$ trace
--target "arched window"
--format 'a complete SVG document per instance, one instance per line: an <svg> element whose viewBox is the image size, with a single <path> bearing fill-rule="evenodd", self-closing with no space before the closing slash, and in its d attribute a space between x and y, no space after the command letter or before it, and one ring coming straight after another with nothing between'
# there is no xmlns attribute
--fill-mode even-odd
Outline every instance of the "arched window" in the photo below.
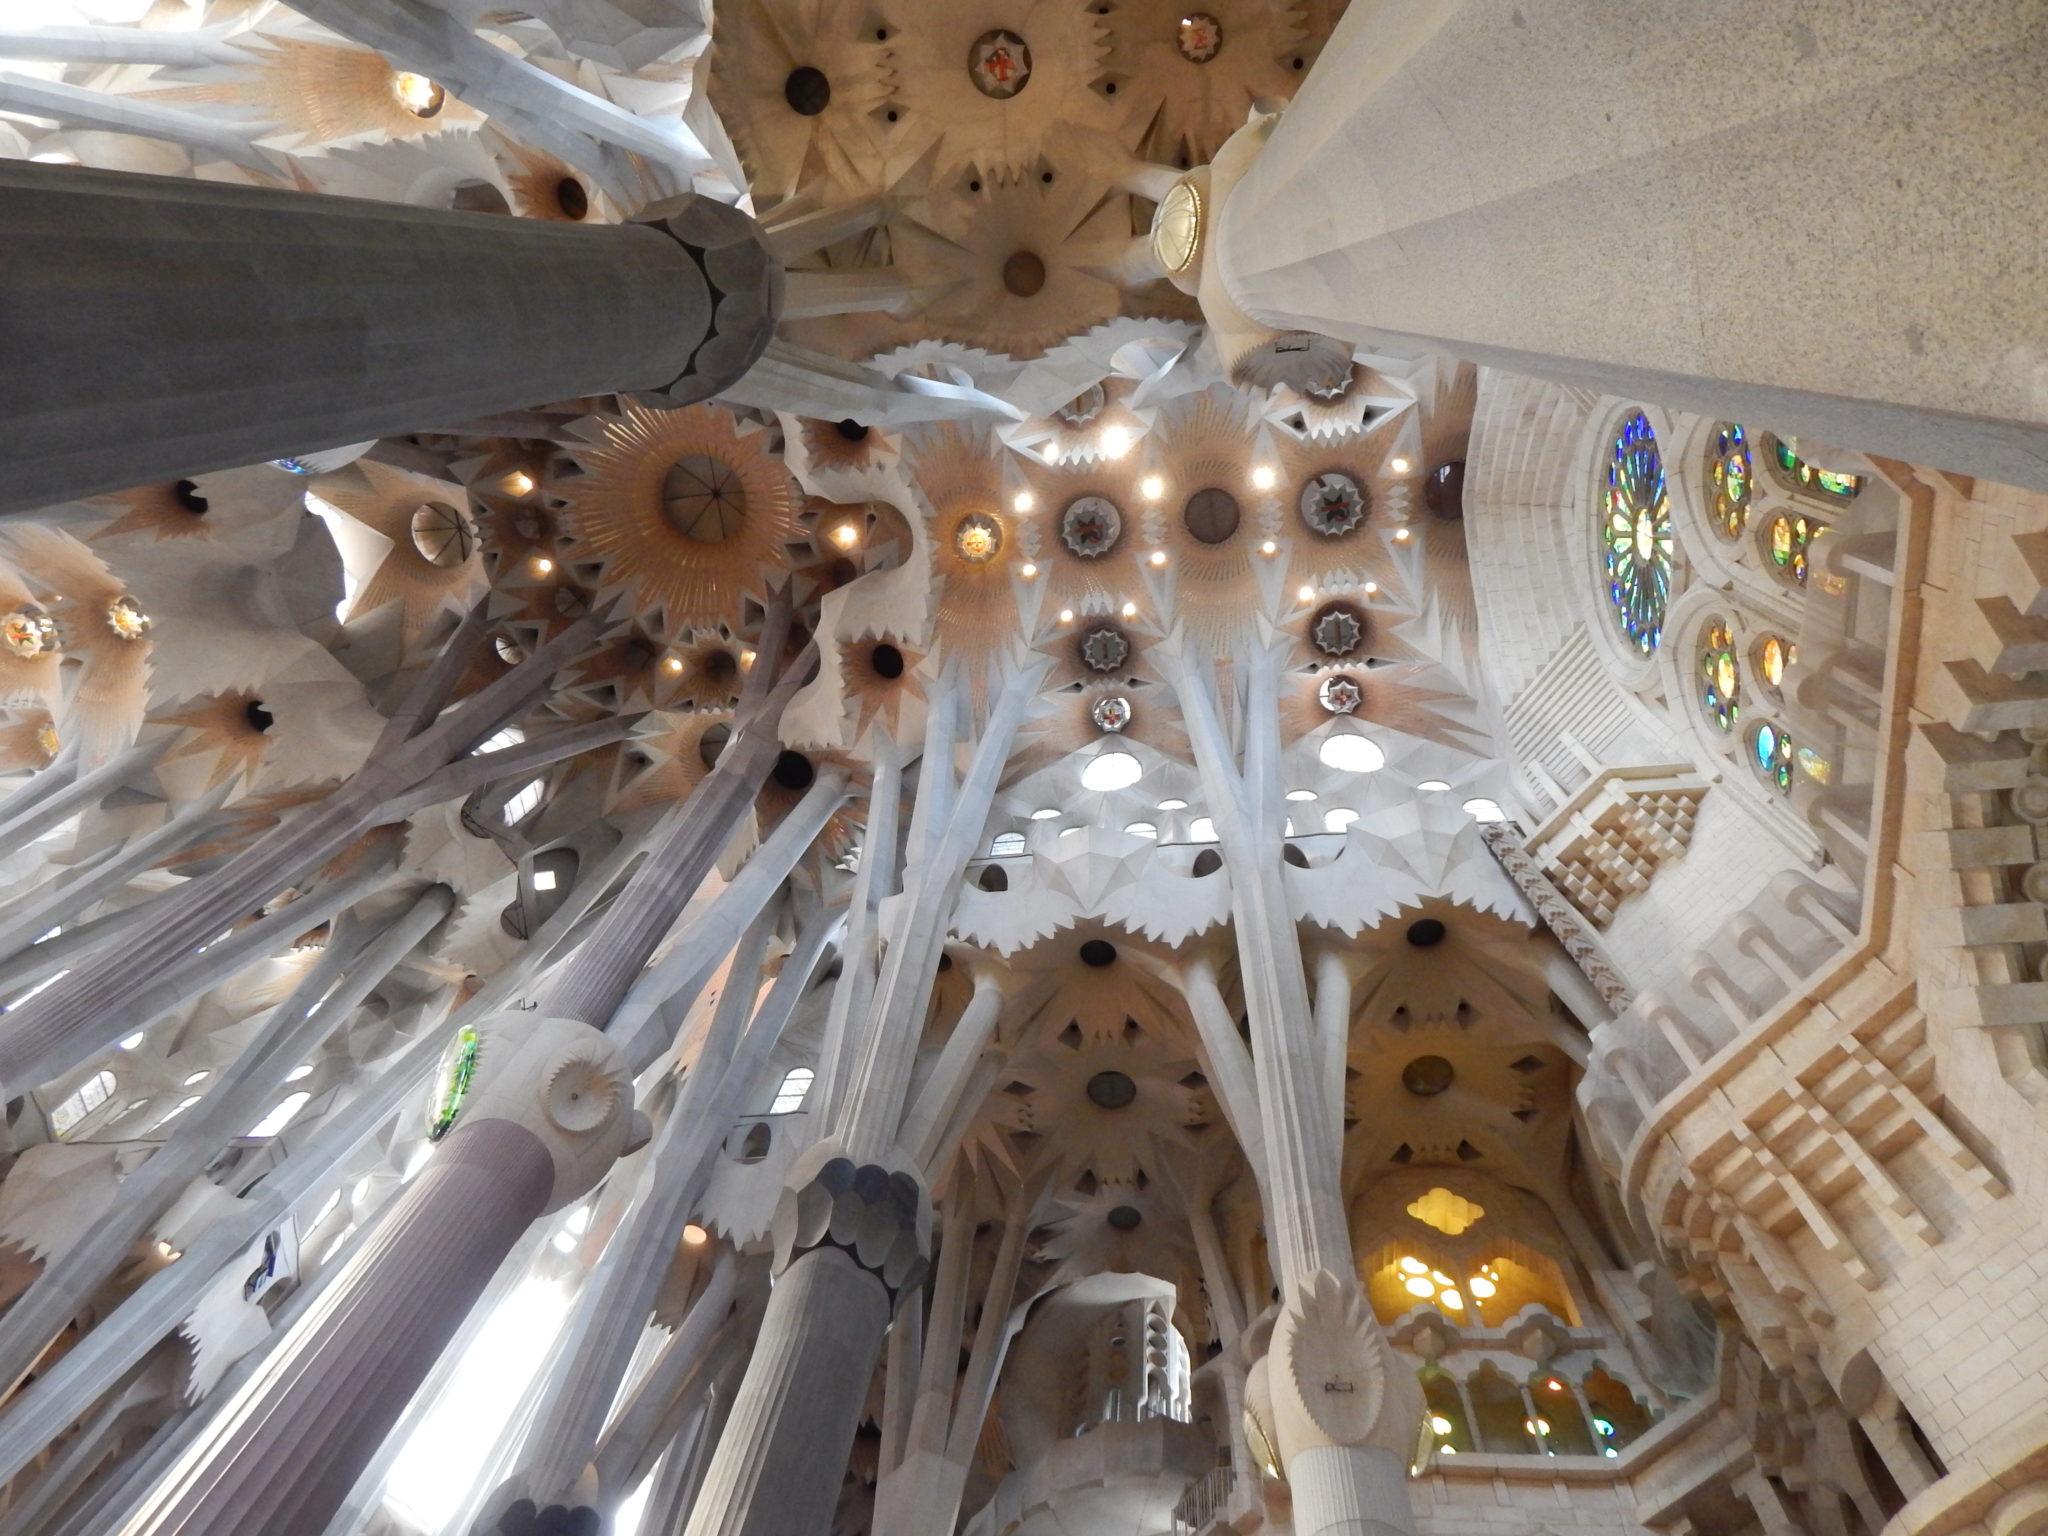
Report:
<svg viewBox="0 0 2048 1536"><path fill-rule="evenodd" d="M273 1137L286 1128L308 1101L311 1095L305 1091L296 1091L283 1099L260 1121L245 1134L251 1139L261 1139Z"/></svg>
<svg viewBox="0 0 2048 1536"><path fill-rule="evenodd" d="M1742 425L1723 422L1718 428L1709 455L1709 475L1714 495L1713 514L1717 531L1730 541L1739 538L1745 526L1754 489L1753 464L1748 440Z"/></svg>
<svg viewBox="0 0 2048 1536"><path fill-rule="evenodd" d="M1766 634L1757 643L1753 652L1753 664L1755 673L1773 694L1781 689L1787 672L1797 662L1797 646L1777 634Z"/></svg>
<svg viewBox="0 0 2048 1536"><path fill-rule="evenodd" d="M1699 662L1702 703L1708 718L1723 732L1732 732L1740 716L1740 666L1732 633L1726 621L1716 617L1707 626L1702 636Z"/></svg>
<svg viewBox="0 0 2048 1536"><path fill-rule="evenodd" d="M116 1081L111 1071L101 1070L94 1074L50 1112L50 1126L56 1136L63 1137L111 1097Z"/></svg>
<svg viewBox="0 0 2048 1536"><path fill-rule="evenodd" d="M502 818L506 827L516 827L533 815L539 808L545 792L545 782L539 778L529 782L510 797L503 805Z"/></svg>
<svg viewBox="0 0 2048 1536"><path fill-rule="evenodd" d="M989 846L989 856L994 857L1006 857L1020 855L1026 852L1026 839L1022 833L1014 831L1007 831L996 835Z"/></svg>
<svg viewBox="0 0 2048 1536"><path fill-rule="evenodd" d="M1780 513L1770 518L1760 531L1759 538L1762 552L1772 572L1789 585L1805 588L1811 575L1811 552L1814 542L1828 530L1828 525L1819 519L1796 513Z"/></svg>
<svg viewBox="0 0 2048 1536"><path fill-rule="evenodd" d="M1765 722L1758 725L1751 738L1752 759L1758 771L1781 791L1789 791L1793 781L1796 745L1789 734L1773 723Z"/></svg>
<svg viewBox="0 0 2048 1536"><path fill-rule="evenodd" d="M774 1115L793 1113L802 1107L815 1076L813 1069L802 1066L790 1068L786 1074L767 1113Z"/></svg>
<svg viewBox="0 0 2048 1536"><path fill-rule="evenodd" d="M1614 436L1606 473L1606 492L1602 526L1603 565L1608 594L1621 634L1634 649L1647 656L1659 643L1673 581L1674 537L1666 477L1655 435L1642 411L1627 415Z"/></svg>
<svg viewBox="0 0 2048 1536"><path fill-rule="evenodd" d="M1851 474L1841 474L1820 470L1800 457L1797 451L1798 438L1772 438L1773 455L1789 489L1808 492L1844 503L1858 495L1862 487L1861 477Z"/></svg>

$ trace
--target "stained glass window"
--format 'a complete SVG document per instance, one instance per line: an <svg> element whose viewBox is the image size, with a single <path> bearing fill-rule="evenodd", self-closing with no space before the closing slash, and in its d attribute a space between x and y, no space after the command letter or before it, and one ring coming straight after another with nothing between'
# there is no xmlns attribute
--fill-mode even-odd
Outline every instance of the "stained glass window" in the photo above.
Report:
<svg viewBox="0 0 2048 1536"><path fill-rule="evenodd" d="M1702 639L1700 658L1702 701L1708 717L1724 732L1733 730L1740 716L1740 668L1731 631L1724 621L1716 619L1708 627Z"/></svg>
<svg viewBox="0 0 2048 1536"><path fill-rule="evenodd" d="M1765 533L1765 549L1774 570L1783 578L1798 586L1807 585L1811 573L1810 551L1814 541L1827 531L1827 525L1803 515L1779 514L1771 519Z"/></svg>
<svg viewBox="0 0 2048 1536"><path fill-rule="evenodd" d="M1710 473L1714 491L1714 514L1718 531L1730 540L1740 537L1746 521L1753 492L1753 466L1749 444L1743 426L1724 422L1717 431L1710 463Z"/></svg>
<svg viewBox="0 0 2048 1536"><path fill-rule="evenodd" d="M1796 746L1791 737L1779 727L1768 722L1758 725L1752 739L1753 757L1758 770L1781 790L1789 790L1793 781Z"/></svg>
<svg viewBox="0 0 2048 1536"><path fill-rule="evenodd" d="M1801 458L1797 452L1797 437L1775 439L1775 454L1779 465L1790 478L1797 489L1810 490L1846 501L1856 496L1861 490L1861 477L1851 474L1838 474L1818 469Z"/></svg>
<svg viewBox="0 0 2048 1536"><path fill-rule="evenodd" d="M1607 474L1607 502L1603 529L1605 569L1609 595L1622 635L1645 656L1658 646L1672 585L1673 537L1667 482L1656 438L1645 416L1638 410L1624 419L1614 438Z"/></svg>
<svg viewBox="0 0 2048 1536"><path fill-rule="evenodd" d="M1797 646L1774 634L1765 636L1758 646L1755 655L1757 667L1765 682L1773 689L1781 688L1786 672L1797 661Z"/></svg>
<svg viewBox="0 0 2048 1536"><path fill-rule="evenodd" d="M428 1132L429 1140L438 1141L452 1129L460 1114L472 1083L480 1053L480 1036L473 1027L463 1026L444 1059L434 1101L434 1111Z"/></svg>

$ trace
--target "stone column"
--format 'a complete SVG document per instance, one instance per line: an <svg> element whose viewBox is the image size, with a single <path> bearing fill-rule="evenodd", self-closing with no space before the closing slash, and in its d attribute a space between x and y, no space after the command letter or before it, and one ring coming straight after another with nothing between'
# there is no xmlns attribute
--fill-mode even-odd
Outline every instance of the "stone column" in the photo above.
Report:
<svg viewBox="0 0 2048 1536"><path fill-rule="evenodd" d="M0 167L0 458L11 470L0 488L0 513L606 391L651 392L668 404L704 399L740 376L768 343L780 300L781 272L740 212L695 196L655 205L640 224L588 226L453 212L236 185L3 160Z"/></svg>
<svg viewBox="0 0 2048 1536"><path fill-rule="evenodd" d="M272 1536L281 1531L319 1531L345 1499L354 1480L486 1285L518 1234L545 1209L556 1176L546 1143L522 1126L491 1118L451 1135L371 1240L329 1287L321 1306L301 1320L213 1428L120 1530L120 1536Z"/></svg>
<svg viewBox="0 0 2048 1536"><path fill-rule="evenodd" d="M1761 0L1709 13L1681 1L1373 0L1351 6L1284 116L1242 130L1261 141L1254 161L1208 217L1207 241L1229 300L1260 323L1382 347L1432 349L1602 392L1663 403L2040 489L2048 488L2048 404L2038 361L2048 344L2036 277L2010 254L2034 249L2048 176L2048 63L2035 6L1977 0L1932 7L1858 0ZM1723 66L1729 48L1741 50L1740 87Z"/></svg>

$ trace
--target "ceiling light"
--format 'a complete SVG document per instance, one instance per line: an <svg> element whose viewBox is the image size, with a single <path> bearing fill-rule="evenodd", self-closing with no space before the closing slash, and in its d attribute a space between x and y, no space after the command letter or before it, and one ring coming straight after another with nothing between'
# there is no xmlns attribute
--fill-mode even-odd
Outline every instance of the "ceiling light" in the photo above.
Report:
<svg viewBox="0 0 2048 1536"><path fill-rule="evenodd" d="M1070 609L1062 609L1059 615L1059 622L1063 624L1068 624L1072 622L1074 618L1074 612Z"/></svg>
<svg viewBox="0 0 2048 1536"><path fill-rule="evenodd" d="M1130 753L1111 751L1096 754L1082 769L1081 780L1083 787L1093 791L1108 792L1124 789L1136 784L1142 778L1143 768L1139 760Z"/></svg>
<svg viewBox="0 0 2048 1536"><path fill-rule="evenodd" d="M1250 478L1254 488L1261 490L1271 490L1277 482L1277 474L1273 467L1266 465L1259 465L1252 469Z"/></svg>
<svg viewBox="0 0 2048 1536"><path fill-rule="evenodd" d="M1056 818L1062 813L1056 808L1040 808L1030 813L1030 819L1034 821L1042 821Z"/></svg>
<svg viewBox="0 0 2048 1536"><path fill-rule="evenodd" d="M1155 567L1163 567L1167 562L1166 552L1162 550L1154 550L1149 557L1149 563Z"/></svg>
<svg viewBox="0 0 2048 1536"><path fill-rule="evenodd" d="M1388 465L1393 474L1400 475L1408 473L1411 466L1409 460L1404 457L1394 457Z"/></svg>
<svg viewBox="0 0 2048 1536"><path fill-rule="evenodd" d="M709 1235L707 1231L699 1225L692 1223L685 1226L683 1233L683 1242L690 1246L700 1246L708 1241Z"/></svg>
<svg viewBox="0 0 2048 1536"><path fill-rule="evenodd" d="M665 659L665 669L672 673L681 673L684 669L684 663L680 658L672 656Z"/></svg>
<svg viewBox="0 0 2048 1536"><path fill-rule="evenodd" d="M1138 610L1135 602L1127 601L1122 606L1121 612L1123 617L1128 618L1135 617Z"/></svg>
<svg viewBox="0 0 2048 1536"><path fill-rule="evenodd" d="M1367 581L1364 585L1363 589L1366 595L1371 596L1377 594L1379 590L1377 582Z"/></svg>
<svg viewBox="0 0 2048 1536"><path fill-rule="evenodd" d="M1316 791L1305 789L1295 789L1287 792L1286 799L1291 802L1309 802L1318 799Z"/></svg>
<svg viewBox="0 0 2048 1536"><path fill-rule="evenodd" d="M1341 732L1326 737L1319 748L1319 758L1323 765L1347 772L1364 773L1376 771L1384 766L1385 754L1377 744L1365 736L1352 732Z"/></svg>
<svg viewBox="0 0 2048 1536"><path fill-rule="evenodd" d="M1305 604L1313 602L1315 598L1315 593L1312 586L1304 585L1298 591L1298 600Z"/></svg>
<svg viewBox="0 0 2048 1536"><path fill-rule="evenodd" d="M1118 425L1105 427L1101 435L1101 446L1104 453L1109 459L1119 459L1127 453L1132 445L1132 438L1128 429Z"/></svg>
<svg viewBox="0 0 2048 1536"><path fill-rule="evenodd" d="M523 471L514 471L506 477L504 484L507 490L514 496L524 496L531 493L534 488L535 483L532 477Z"/></svg>
<svg viewBox="0 0 2048 1536"><path fill-rule="evenodd" d="M1438 792L1447 791L1450 787L1448 782L1435 779L1419 781L1416 787L1419 791L1432 792Z"/></svg>
<svg viewBox="0 0 2048 1536"><path fill-rule="evenodd" d="M859 541L859 531L850 523L838 525L831 533L832 540L842 549L850 549Z"/></svg>
<svg viewBox="0 0 2048 1536"><path fill-rule="evenodd" d="M750 667L755 663L757 653L751 649L744 649L741 654L741 667Z"/></svg>
<svg viewBox="0 0 2048 1536"><path fill-rule="evenodd" d="M1406 542L1410 537L1410 530L1405 527L1395 529L1394 537L1397 542Z"/></svg>
<svg viewBox="0 0 2048 1536"><path fill-rule="evenodd" d="M1038 568L1034 562L1026 562L1021 566L1020 573L1026 579L1034 578L1038 572Z"/></svg>
<svg viewBox="0 0 2048 1536"><path fill-rule="evenodd" d="M1140 486L1141 493L1146 499L1156 501L1163 497L1165 486L1163 477L1157 474L1148 474L1141 479Z"/></svg>
<svg viewBox="0 0 2048 1536"><path fill-rule="evenodd" d="M545 557L536 557L532 562L532 567L536 574L545 575L551 573L554 567L552 560Z"/></svg>
<svg viewBox="0 0 2048 1536"><path fill-rule="evenodd" d="M1277 552L1277 542L1268 538L1260 544L1260 551L1262 555L1271 556Z"/></svg>
<svg viewBox="0 0 2048 1536"><path fill-rule="evenodd" d="M1035 505L1035 495L1029 490L1020 490L1012 497L1012 506L1014 511L1018 513L1029 513Z"/></svg>

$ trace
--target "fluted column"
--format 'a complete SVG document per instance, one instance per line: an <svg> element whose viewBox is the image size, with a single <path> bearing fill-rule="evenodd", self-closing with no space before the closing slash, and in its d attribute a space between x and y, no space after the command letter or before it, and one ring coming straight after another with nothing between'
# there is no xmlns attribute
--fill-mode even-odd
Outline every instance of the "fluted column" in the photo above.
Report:
<svg viewBox="0 0 2048 1536"><path fill-rule="evenodd" d="M2040 44L2038 7L1985 0L1931 6L1849 0L1753 0L1710 17L1686 1L1371 0L1351 6L1281 119L1242 131L1264 140L1207 231L1231 301L1262 323L1383 347L1440 351L1574 385L1714 414L2036 488L2048 487L2048 407L2033 362L2048 346L2037 282L2009 256L2034 247L2048 175L2038 148L2048 134L2048 52ZM1730 224L1723 189L1752 184L1772 238L1748 239ZM1745 54L1742 90L1709 60L1739 36L1772 42Z"/></svg>
<svg viewBox="0 0 2048 1536"><path fill-rule="evenodd" d="M0 512L35 508L70 498L467 420L476 416L609 391L653 391L678 404L707 397L742 375L768 341L780 300L780 269L755 239L750 218L696 196L659 204L634 225L579 225L461 213L244 186L15 161L0 164L0 440Z"/></svg>
<svg viewBox="0 0 2048 1536"><path fill-rule="evenodd" d="M276 1350L198 1446L118 1531L124 1536L266 1536L321 1529L468 1311L521 1231L545 1209L554 1180L554 1159L538 1135L504 1120L490 1119L452 1133L376 1233Z"/></svg>

